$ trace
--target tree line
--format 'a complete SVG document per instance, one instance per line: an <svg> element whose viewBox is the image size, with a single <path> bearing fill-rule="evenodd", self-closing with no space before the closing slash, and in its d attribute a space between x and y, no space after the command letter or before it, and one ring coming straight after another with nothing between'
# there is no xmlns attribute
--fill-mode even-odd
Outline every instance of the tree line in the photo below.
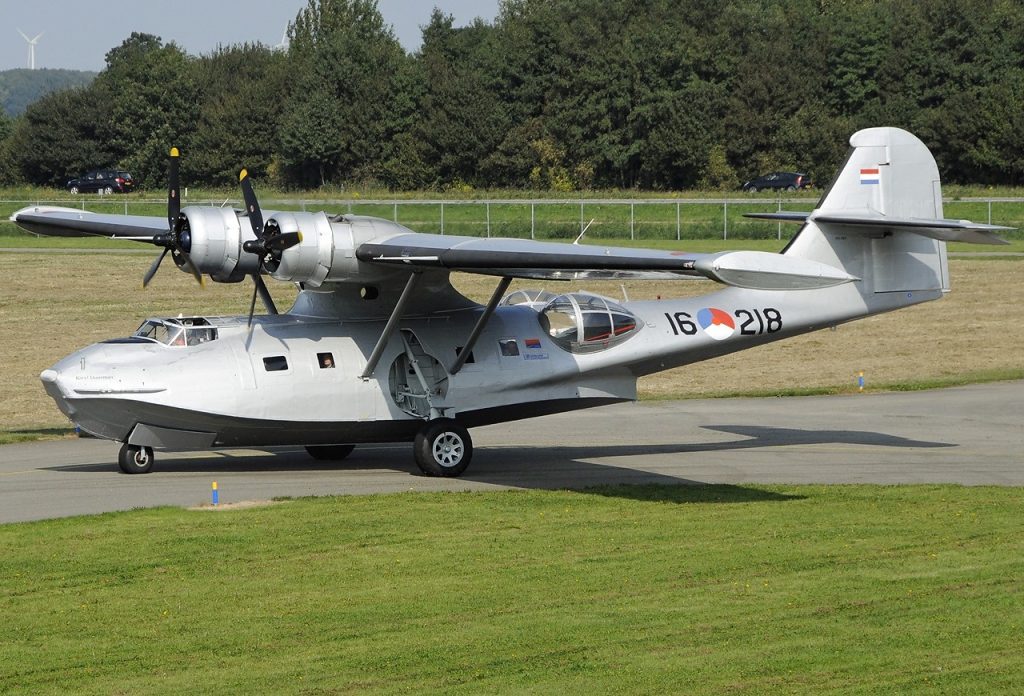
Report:
<svg viewBox="0 0 1024 696"><path fill-rule="evenodd" d="M162 187L168 148L176 144L183 152L183 176L193 184L230 185L241 167L281 187L375 185L395 189L531 188L537 190L734 188L745 178L777 168L803 171L825 181L839 164L854 130L882 124L912 130L933 149L946 182L1017 185L1024 181L1024 3L1013 0L642 0L503 0L497 18L456 29L452 17L435 8L415 54L404 51L372 0L310 0L290 25L288 50L276 51L259 44L231 45L197 58L151 34L133 34L106 55L106 67L88 87L57 91L32 104L16 120L0 115L0 182L58 185L86 169L115 165L128 168L145 187Z"/></svg>

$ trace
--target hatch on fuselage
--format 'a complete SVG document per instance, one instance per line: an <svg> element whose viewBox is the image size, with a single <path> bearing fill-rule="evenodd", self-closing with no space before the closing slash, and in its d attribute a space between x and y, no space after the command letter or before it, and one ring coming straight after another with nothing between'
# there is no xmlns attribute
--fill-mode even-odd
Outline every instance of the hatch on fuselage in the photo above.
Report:
<svg viewBox="0 0 1024 696"><path fill-rule="evenodd" d="M448 388L448 374L445 368L434 356L427 353L414 333L408 329L398 333L402 341L404 350L395 357L389 372L389 383L390 393L396 405L408 414L420 418L429 418L433 408L438 408L445 398Z"/></svg>

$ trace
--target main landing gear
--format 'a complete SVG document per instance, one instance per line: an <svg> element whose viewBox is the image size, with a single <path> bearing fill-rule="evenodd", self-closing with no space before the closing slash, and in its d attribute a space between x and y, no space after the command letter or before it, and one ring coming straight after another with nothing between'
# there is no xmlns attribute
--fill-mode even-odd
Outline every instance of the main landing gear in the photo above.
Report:
<svg viewBox="0 0 1024 696"><path fill-rule="evenodd" d="M416 464L424 475L439 477L458 477L466 470L472 458L473 450L472 440L467 429L451 418L440 418L425 423L415 437L413 451ZM121 446L118 456L118 465L121 471L127 474L139 474L151 472L154 460L153 448L125 443ZM351 454L355 446L351 444L306 446L306 450L315 460L342 460Z"/></svg>
<svg viewBox="0 0 1024 696"><path fill-rule="evenodd" d="M120 449L118 456L118 464L121 471L127 474L140 474L147 473L151 470L154 459L153 449L150 447L142 447L125 443Z"/></svg>
<svg viewBox="0 0 1024 696"><path fill-rule="evenodd" d="M456 477L463 473L471 461L473 449L468 431L454 420L445 417L427 422L417 434L414 443L414 457L419 468L426 476Z"/></svg>
<svg viewBox="0 0 1024 696"><path fill-rule="evenodd" d="M416 464L424 475L440 477L456 477L462 474L469 465L473 453L472 441L467 429L452 419L443 418L425 422L415 437L413 451ZM309 445L304 448L313 459L324 461L336 461L343 460L351 454L356 446L349 444L343 445Z"/></svg>

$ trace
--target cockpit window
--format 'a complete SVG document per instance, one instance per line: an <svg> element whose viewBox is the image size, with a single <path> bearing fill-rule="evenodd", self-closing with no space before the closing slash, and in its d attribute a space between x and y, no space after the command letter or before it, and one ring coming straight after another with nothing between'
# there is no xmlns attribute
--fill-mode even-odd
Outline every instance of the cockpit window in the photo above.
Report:
<svg viewBox="0 0 1024 696"><path fill-rule="evenodd" d="M637 319L626 309L600 296L578 293L558 296L549 302L540 313L539 318L543 328L557 345L570 352L591 352L606 349L633 336L639 327Z"/></svg>
<svg viewBox="0 0 1024 696"><path fill-rule="evenodd" d="M501 300L500 305L507 306L523 304L532 305L544 305L556 297L553 293L541 290L530 289L518 290L507 295Z"/></svg>
<svg viewBox="0 0 1024 696"><path fill-rule="evenodd" d="M134 336L148 339L169 346L195 346L218 339L218 329L210 324L208 320L200 317L161 319L148 319L137 329Z"/></svg>

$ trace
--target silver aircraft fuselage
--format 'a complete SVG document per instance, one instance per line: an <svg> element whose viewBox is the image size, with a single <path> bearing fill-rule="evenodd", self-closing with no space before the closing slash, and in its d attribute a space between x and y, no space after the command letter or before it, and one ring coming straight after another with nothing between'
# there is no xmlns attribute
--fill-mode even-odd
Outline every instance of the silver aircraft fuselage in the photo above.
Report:
<svg viewBox="0 0 1024 696"><path fill-rule="evenodd" d="M572 352L554 339L538 305L498 306L472 351L472 358L454 375L449 369L482 310L480 306L404 319L370 378L360 377L384 324L382 320L349 321L290 313L256 318L250 331L244 317L215 317L199 320L216 331L216 339L191 345L175 345L137 336L98 343L72 354L41 374L46 390L70 419L95 436L147 446L182 449L254 445L356 443L412 440L427 414L426 395L406 358L412 344L429 386L429 405L442 413L451 412L469 427L636 399L636 377L855 319L868 311L851 286L826 290L777 292L727 289L705 296L683 299L616 303L636 319L636 328L621 343L595 341L587 352ZM941 292L919 293L916 302L937 298ZM845 315L832 310L838 305L851 308ZM907 297L899 297L892 306L906 306ZM304 290L292 311L304 306ZM729 317L708 323L709 314Z"/></svg>

